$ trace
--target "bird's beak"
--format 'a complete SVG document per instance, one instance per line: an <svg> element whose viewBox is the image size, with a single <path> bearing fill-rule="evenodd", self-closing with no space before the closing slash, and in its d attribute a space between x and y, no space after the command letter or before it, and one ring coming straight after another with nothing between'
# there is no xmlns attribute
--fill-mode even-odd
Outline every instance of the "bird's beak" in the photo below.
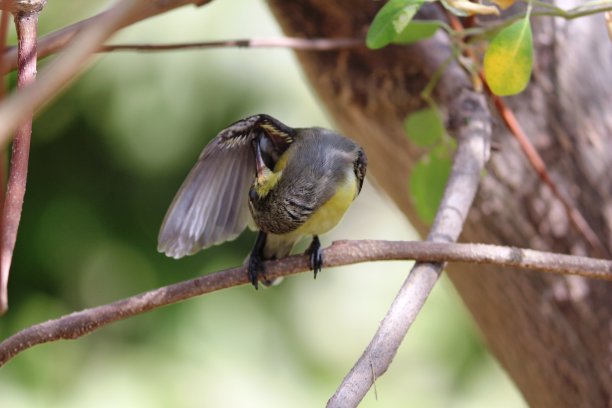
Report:
<svg viewBox="0 0 612 408"><path fill-rule="evenodd" d="M270 173L270 169L266 165L263 159L259 143L256 139L252 142L254 143L256 163L256 184L262 185L266 180Z"/></svg>

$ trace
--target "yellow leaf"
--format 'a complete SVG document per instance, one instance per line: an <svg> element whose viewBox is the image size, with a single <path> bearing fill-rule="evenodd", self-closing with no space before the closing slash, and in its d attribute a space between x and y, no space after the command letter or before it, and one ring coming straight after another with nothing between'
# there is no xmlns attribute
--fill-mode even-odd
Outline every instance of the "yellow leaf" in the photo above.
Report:
<svg viewBox="0 0 612 408"><path fill-rule="evenodd" d="M491 2L495 4L504 10L508 8L514 4L516 0L488 0Z"/></svg>
<svg viewBox="0 0 612 408"><path fill-rule="evenodd" d="M516 22L500 31L490 43L484 58L484 72L487 83L494 94L503 96L516 94L524 90L529 81L532 69L533 57L532 34L529 20L525 18Z"/></svg>

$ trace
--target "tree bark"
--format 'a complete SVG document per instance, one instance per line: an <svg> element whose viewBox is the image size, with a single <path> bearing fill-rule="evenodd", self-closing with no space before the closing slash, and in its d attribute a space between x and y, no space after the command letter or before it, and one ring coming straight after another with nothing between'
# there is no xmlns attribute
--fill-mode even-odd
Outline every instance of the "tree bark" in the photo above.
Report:
<svg viewBox="0 0 612 408"><path fill-rule="evenodd" d="M450 268L449 275L480 328L490 349L513 379L530 405L540 407L609 406L612 402L612 284L575 277L557 277L533 272L497 273L489 267L458 267ZM612 69L612 54L602 15L566 21L549 17L533 18L536 66L529 89L519 96L507 99L532 142L543 157L554 181L581 212L610 253L612 248L612 156L608 152L612 139L612 117L607 113L612 101L612 86L609 80ZM424 107L420 94L435 72L451 54L449 42L442 32L432 39L409 46L390 46L376 52L364 48L325 52L302 51L297 54L308 79L341 130L361 143L368 154L370 173L422 234L428 229L417 216L408 192L408 175L423 151L409 143L403 129L403 120L411 112ZM477 198L462 235L462 241L504 244L583 255L593 255L593 251L571 224L561 203L540 180L503 124L492 114L495 141L499 148L491 157ZM340 37L363 36L381 3L364 0L348 2L269 0L270 6L287 35L307 37ZM454 92L437 92L434 96L444 112L454 98ZM444 18L434 6L423 13L429 16ZM466 75L457 85L457 93L470 82ZM445 112L449 129L453 127L453 111Z"/></svg>

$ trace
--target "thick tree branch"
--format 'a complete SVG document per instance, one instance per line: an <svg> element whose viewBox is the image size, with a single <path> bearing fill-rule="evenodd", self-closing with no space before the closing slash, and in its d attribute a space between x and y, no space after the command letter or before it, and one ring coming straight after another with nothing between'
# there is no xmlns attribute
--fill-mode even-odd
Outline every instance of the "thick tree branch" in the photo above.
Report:
<svg viewBox="0 0 612 408"><path fill-rule="evenodd" d="M573 274L600 279L612 280L612 261L540 252L532 250L479 244L456 244L421 242L365 241L339 241L324 249L324 267L331 267L371 261L416 259L421 261L485 263L564 274ZM0 366L22 351L39 344L65 339L76 339L110 323L210 292L249 283L245 268L238 267L200 277L150 291L105 305L88 309L29 327L4 340L0 345ZM292 256L281 260L266 262L266 268L269 279L309 271L309 261L307 256Z"/></svg>

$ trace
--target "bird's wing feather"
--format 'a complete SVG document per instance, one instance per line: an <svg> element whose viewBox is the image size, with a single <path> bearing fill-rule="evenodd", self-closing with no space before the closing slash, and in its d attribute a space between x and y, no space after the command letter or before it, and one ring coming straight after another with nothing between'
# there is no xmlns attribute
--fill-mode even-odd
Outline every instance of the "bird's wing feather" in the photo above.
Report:
<svg viewBox="0 0 612 408"><path fill-rule="evenodd" d="M237 122L219 133L206 147L180 188L168 210L159 233L158 242L158 250L173 258L177 258L195 253L199 250L237 237L245 228L250 216L248 206L248 192L255 170L255 161L251 143L257 134L257 125L260 120L260 114Z"/></svg>

